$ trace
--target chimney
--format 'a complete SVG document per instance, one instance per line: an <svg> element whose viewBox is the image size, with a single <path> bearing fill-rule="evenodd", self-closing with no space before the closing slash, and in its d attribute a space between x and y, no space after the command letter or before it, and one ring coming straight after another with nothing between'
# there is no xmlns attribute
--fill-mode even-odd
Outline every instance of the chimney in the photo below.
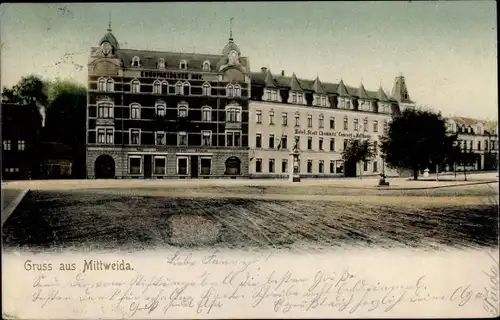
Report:
<svg viewBox="0 0 500 320"><path fill-rule="evenodd" d="M281 71L281 76L284 76L285 74L284 70Z"/></svg>
<svg viewBox="0 0 500 320"><path fill-rule="evenodd" d="M267 70L267 68L265 67L261 67L261 70L264 74Z"/></svg>

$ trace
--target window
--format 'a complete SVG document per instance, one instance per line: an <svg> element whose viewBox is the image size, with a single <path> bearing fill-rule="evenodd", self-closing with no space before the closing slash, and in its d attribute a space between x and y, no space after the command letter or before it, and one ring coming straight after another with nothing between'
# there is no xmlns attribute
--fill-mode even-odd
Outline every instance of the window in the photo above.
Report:
<svg viewBox="0 0 500 320"><path fill-rule="evenodd" d="M234 95L234 88L232 84L228 84L226 87L226 96L229 97L233 97Z"/></svg>
<svg viewBox="0 0 500 320"><path fill-rule="evenodd" d="M350 100L346 100L346 109L350 109L351 107L351 105Z"/></svg>
<svg viewBox="0 0 500 320"><path fill-rule="evenodd" d="M376 120L374 121L373 122L373 132L378 132L378 121Z"/></svg>
<svg viewBox="0 0 500 320"><path fill-rule="evenodd" d="M378 172L378 163L377 161L373 161L373 172Z"/></svg>
<svg viewBox="0 0 500 320"><path fill-rule="evenodd" d="M358 131L359 127L358 129L358 119L354 119L353 121L354 127L354 131Z"/></svg>
<svg viewBox="0 0 500 320"><path fill-rule="evenodd" d="M140 174L141 172L141 164L142 160L141 156L132 156L134 157L129 157L129 174Z"/></svg>
<svg viewBox="0 0 500 320"><path fill-rule="evenodd" d="M240 147L241 145L241 131L227 131L226 134L226 146L228 146L232 147L232 146L236 147Z"/></svg>
<svg viewBox="0 0 500 320"><path fill-rule="evenodd" d="M140 84L139 80L133 80L131 84L131 92L134 93L139 93L140 91Z"/></svg>
<svg viewBox="0 0 500 320"><path fill-rule="evenodd" d="M288 160L286 159L282 159L282 173L284 173L288 172Z"/></svg>
<svg viewBox="0 0 500 320"><path fill-rule="evenodd" d="M269 173L274 173L275 169L275 160L273 159L269 159Z"/></svg>
<svg viewBox="0 0 500 320"><path fill-rule="evenodd" d="M319 150L323 150L323 138L319 138Z"/></svg>
<svg viewBox="0 0 500 320"><path fill-rule="evenodd" d="M337 160L336 163L336 173L343 173L344 169L344 161L342 160Z"/></svg>
<svg viewBox="0 0 500 320"><path fill-rule="evenodd" d="M489 148L488 142L489 141L485 141L485 151L488 151L488 146Z"/></svg>
<svg viewBox="0 0 500 320"><path fill-rule="evenodd" d="M366 171L364 172L368 171L368 163L369 162L365 161L363 163L363 171Z"/></svg>
<svg viewBox="0 0 500 320"><path fill-rule="evenodd" d="M320 160L319 163L319 173L324 173L324 160Z"/></svg>
<svg viewBox="0 0 500 320"><path fill-rule="evenodd" d="M268 143L269 149L274 149L274 134L270 134L269 137L269 145Z"/></svg>
<svg viewBox="0 0 500 320"><path fill-rule="evenodd" d="M200 173L200 175L210 175L211 173L211 158L202 157L200 163L201 168Z"/></svg>
<svg viewBox="0 0 500 320"><path fill-rule="evenodd" d="M211 69L210 62L208 61L204 61L203 66L203 71L210 71Z"/></svg>
<svg viewBox="0 0 500 320"><path fill-rule="evenodd" d="M177 137L177 145L180 146L187 146L188 144L188 137L186 132L178 132Z"/></svg>
<svg viewBox="0 0 500 320"><path fill-rule="evenodd" d="M366 119L364 119L364 132L368 132L368 120Z"/></svg>
<svg viewBox="0 0 500 320"><path fill-rule="evenodd" d="M307 173L312 173L313 164L313 160L307 160Z"/></svg>
<svg viewBox="0 0 500 320"><path fill-rule="evenodd" d="M262 112L261 110L257 110L256 113L256 123L262 123Z"/></svg>
<svg viewBox="0 0 500 320"><path fill-rule="evenodd" d="M187 61L185 60L181 60L179 64L179 69L183 70L187 70Z"/></svg>
<svg viewBox="0 0 500 320"><path fill-rule="evenodd" d="M304 103L303 99L304 100L303 94L301 93L297 93L297 104L302 104Z"/></svg>
<svg viewBox="0 0 500 320"><path fill-rule="evenodd" d="M178 81L175 86L175 94L179 95L183 95L184 93L184 87L182 82Z"/></svg>
<svg viewBox="0 0 500 320"><path fill-rule="evenodd" d="M113 92L114 90L114 81L112 79L108 79L106 82L106 90L109 92Z"/></svg>
<svg viewBox="0 0 500 320"><path fill-rule="evenodd" d="M388 134L389 129L388 124L388 122L386 121L384 121L384 126L383 124L384 128L384 134Z"/></svg>
<svg viewBox="0 0 500 320"><path fill-rule="evenodd" d="M344 139L344 150L348 149L347 148L348 140L346 139Z"/></svg>
<svg viewBox="0 0 500 320"><path fill-rule="evenodd" d="M287 126L287 113L285 112L283 113L282 114L282 126Z"/></svg>
<svg viewBox="0 0 500 320"><path fill-rule="evenodd" d="M161 58L158 60L157 67L161 69L165 68L165 62L163 58Z"/></svg>
<svg viewBox="0 0 500 320"><path fill-rule="evenodd" d="M376 155L378 152L378 143L379 142L375 141L373 143L373 150Z"/></svg>
<svg viewBox="0 0 500 320"><path fill-rule="evenodd" d="M330 160L330 173L335 173L335 160Z"/></svg>
<svg viewBox="0 0 500 320"><path fill-rule="evenodd" d="M262 135L261 133L257 133L256 136L256 148L262 148Z"/></svg>
<svg viewBox="0 0 500 320"><path fill-rule="evenodd" d="M297 112L295 115L295 126L298 127L300 126L300 116Z"/></svg>
<svg viewBox="0 0 500 320"><path fill-rule="evenodd" d="M186 157L178 157L177 160L177 174L180 175L187 175L188 173L188 158Z"/></svg>
<svg viewBox="0 0 500 320"><path fill-rule="evenodd" d="M312 150L312 137L308 137L308 150Z"/></svg>
<svg viewBox="0 0 500 320"><path fill-rule="evenodd" d="M178 116L179 118L183 118L188 117L188 106L186 102L182 101L183 102L179 102L178 107Z"/></svg>
<svg viewBox="0 0 500 320"><path fill-rule="evenodd" d="M308 114L308 128L312 128L312 115L310 114Z"/></svg>
<svg viewBox="0 0 500 320"><path fill-rule="evenodd" d="M155 132L155 144L158 145L165 145L166 143L166 136L165 132L159 131L157 132Z"/></svg>
<svg viewBox="0 0 500 320"><path fill-rule="evenodd" d="M98 102L98 107L97 105L98 113L98 118L113 118L113 109L114 111L113 104L110 102Z"/></svg>
<svg viewBox="0 0 500 320"><path fill-rule="evenodd" d="M344 119L344 130L348 130L348 119L346 116Z"/></svg>
<svg viewBox="0 0 500 320"><path fill-rule="evenodd" d="M324 117L321 113L321 115L319 115L319 128L324 128Z"/></svg>
<svg viewBox="0 0 500 320"><path fill-rule="evenodd" d="M237 105L228 105L226 108L226 122L241 122L241 107Z"/></svg>
<svg viewBox="0 0 500 320"><path fill-rule="evenodd" d="M286 135L282 135L281 140L280 147L278 148L282 149L280 148L284 149L287 149L287 137Z"/></svg>
<svg viewBox="0 0 500 320"><path fill-rule="evenodd" d="M477 150L480 151L481 151L481 141L478 141L477 144Z"/></svg>
<svg viewBox="0 0 500 320"><path fill-rule="evenodd" d="M164 94L168 94L169 92L169 85L167 81L163 81L162 84L162 91Z"/></svg>
<svg viewBox="0 0 500 320"><path fill-rule="evenodd" d="M295 136L296 146L299 151L300 149L300 136Z"/></svg>
<svg viewBox="0 0 500 320"><path fill-rule="evenodd" d="M140 145L141 143L140 134L141 130L139 129L130 129L130 144L135 145Z"/></svg>
<svg viewBox="0 0 500 320"><path fill-rule="evenodd" d="M297 103L297 93L295 92L291 92L291 102L293 103Z"/></svg>
<svg viewBox="0 0 500 320"><path fill-rule="evenodd" d="M131 119L140 119L141 117L141 112L140 114L141 108L142 107L138 104L132 104L130 107L131 111L130 115Z"/></svg>
<svg viewBox="0 0 500 320"><path fill-rule="evenodd" d="M26 146L25 143L25 141L23 140L19 140L18 143L18 150L20 151L24 151Z"/></svg>
<svg viewBox="0 0 500 320"><path fill-rule="evenodd" d="M166 114L166 106L165 102L161 101L158 101L156 104L156 115L164 117Z"/></svg>
<svg viewBox="0 0 500 320"><path fill-rule="evenodd" d="M327 106L327 98L326 96L322 96L321 99L321 105L323 106Z"/></svg>
<svg viewBox="0 0 500 320"><path fill-rule="evenodd" d="M203 106L205 107L202 107L202 121L206 122L210 122L212 118L212 114L211 107L207 106Z"/></svg>
<svg viewBox="0 0 500 320"><path fill-rule="evenodd" d="M262 171L262 159L258 158L257 160L256 158L256 171L257 173L261 173Z"/></svg>
<svg viewBox="0 0 500 320"><path fill-rule="evenodd" d="M331 117L333 118L330 118L330 129L334 130L335 128L335 118Z"/></svg>
<svg viewBox="0 0 500 320"><path fill-rule="evenodd" d="M155 156L154 159L154 174L158 175L162 175L166 174L166 161L165 157L161 157Z"/></svg>
<svg viewBox="0 0 500 320"><path fill-rule="evenodd" d="M131 66L134 67L140 67L140 61L139 57L135 56L132 59L132 61Z"/></svg>
<svg viewBox="0 0 500 320"><path fill-rule="evenodd" d="M205 82L202 87L202 95L205 96L210 96L211 94L211 87L209 83Z"/></svg>
<svg viewBox="0 0 500 320"><path fill-rule="evenodd" d="M153 93L156 94L161 94L162 90L161 84L160 81L155 81L153 84Z"/></svg>
<svg viewBox="0 0 500 320"><path fill-rule="evenodd" d="M276 89L265 89L265 93L264 99L270 101L278 101L278 90Z"/></svg>
<svg viewBox="0 0 500 320"><path fill-rule="evenodd" d="M235 85L234 88L234 97L241 97L241 87L239 85Z"/></svg>
<svg viewBox="0 0 500 320"><path fill-rule="evenodd" d="M334 138L330 138L330 151L335 151L335 140Z"/></svg>
<svg viewBox="0 0 500 320"><path fill-rule="evenodd" d="M98 91L106 91L106 80L104 79L99 79L98 82Z"/></svg>
<svg viewBox="0 0 500 320"><path fill-rule="evenodd" d="M274 125L274 111L270 111L269 114L269 123L270 125Z"/></svg>
<svg viewBox="0 0 500 320"><path fill-rule="evenodd" d="M202 131L202 146L211 146L211 131Z"/></svg>
<svg viewBox="0 0 500 320"><path fill-rule="evenodd" d="M186 95L190 95L190 86L189 81L188 83L187 81L183 83L184 89L184 90L183 94Z"/></svg>
<svg viewBox="0 0 500 320"><path fill-rule="evenodd" d="M97 143L102 144L113 144L114 142L114 129L112 128L97 128Z"/></svg>

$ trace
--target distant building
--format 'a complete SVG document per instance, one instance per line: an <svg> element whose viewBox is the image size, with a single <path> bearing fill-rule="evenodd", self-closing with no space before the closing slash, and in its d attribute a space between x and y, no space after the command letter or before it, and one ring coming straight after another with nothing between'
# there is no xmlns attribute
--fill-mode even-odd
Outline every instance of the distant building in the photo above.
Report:
<svg viewBox="0 0 500 320"><path fill-rule="evenodd" d="M121 48L110 27L98 46L91 49L88 71L88 103L86 152L87 178L195 178L248 177L248 104L250 89L249 58L243 57L231 34L226 45L219 54L167 52L127 49Z"/></svg>
<svg viewBox="0 0 500 320"><path fill-rule="evenodd" d="M286 77L283 72L279 75L273 75L269 69L262 68L261 72L251 74L252 86L249 123L250 169L250 176L258 178L286 178L292 170L292 158L290 154L297 138L299 142L300 158L300 174L304 177L326 178L357 174L362 171L364 175L377 175L384 172L389 175L397 175L397 171L386 168L379 151L377 156L370 162L358 164L353 168L346 168L341 154L350 138L368 139L378 146L380 137L387 129L392 116L400 112L400 106L415 107L410 99L403 75L396 77L393 93L396 97L389 97L381 87L376 91L367 91L361 83L357 88L344 85L342 79L338 84L322 82L318 77L314 80L298 79L295 74Z"/></svg>
<svg viewBox="0 0 500 320"><path fill-rule="evenodd" d="M38 173L38 165L37 152L39 135L41 128L41 117L37 108L26 105L13 104L6 102L2 102L1 108L2 112L2 180L9 180L28 179L36 177Z"/></svg>
<svg viewBox="0 0 500 320"><path fill-rule="evenodd" d="M451 117L447 119L449 131L458 135L457 140L458 145L463 151L474 152L477 156L477 162L469 169L480 170L498 170L498 121L488 121L464 117Z"/></svg>

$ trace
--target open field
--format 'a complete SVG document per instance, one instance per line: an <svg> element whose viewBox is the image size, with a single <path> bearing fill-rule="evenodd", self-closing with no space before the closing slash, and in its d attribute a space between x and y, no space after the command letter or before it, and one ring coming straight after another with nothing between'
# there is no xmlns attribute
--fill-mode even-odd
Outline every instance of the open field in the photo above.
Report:
<svg viewBox="0 0 500 320"><path fill-rule="evenodd" d="M336 247L408 247L424 249L443 249L447 247L471 248L498 245L498 185L481 185L423 190L351 190L321 186L297 187L272 186L257 188L250 186L212 186L170 190L163 188L76 190L32 190L3 227L4 249L54 250L69 249L88 251L93 250L145 250L189 246L200 248L272 248L296 251Z"/></svg>

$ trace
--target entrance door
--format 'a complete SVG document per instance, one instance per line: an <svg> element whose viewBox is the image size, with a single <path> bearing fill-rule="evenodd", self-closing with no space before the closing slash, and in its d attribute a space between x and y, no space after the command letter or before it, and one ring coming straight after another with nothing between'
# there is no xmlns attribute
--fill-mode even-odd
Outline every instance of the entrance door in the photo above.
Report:
<svg viewBox="0 0 500 320"><path fill-rule="evenodd" d="M198 178L199 173L198 168L199 157L197 156L191 156L191 178Z"/></svg>
<svg viewBox="0 0 500 320"><path fill-rule="evenodd" d="M144 155L144 177L147 178L151 178L152 176L152 156L150 155Z"/></svg>

